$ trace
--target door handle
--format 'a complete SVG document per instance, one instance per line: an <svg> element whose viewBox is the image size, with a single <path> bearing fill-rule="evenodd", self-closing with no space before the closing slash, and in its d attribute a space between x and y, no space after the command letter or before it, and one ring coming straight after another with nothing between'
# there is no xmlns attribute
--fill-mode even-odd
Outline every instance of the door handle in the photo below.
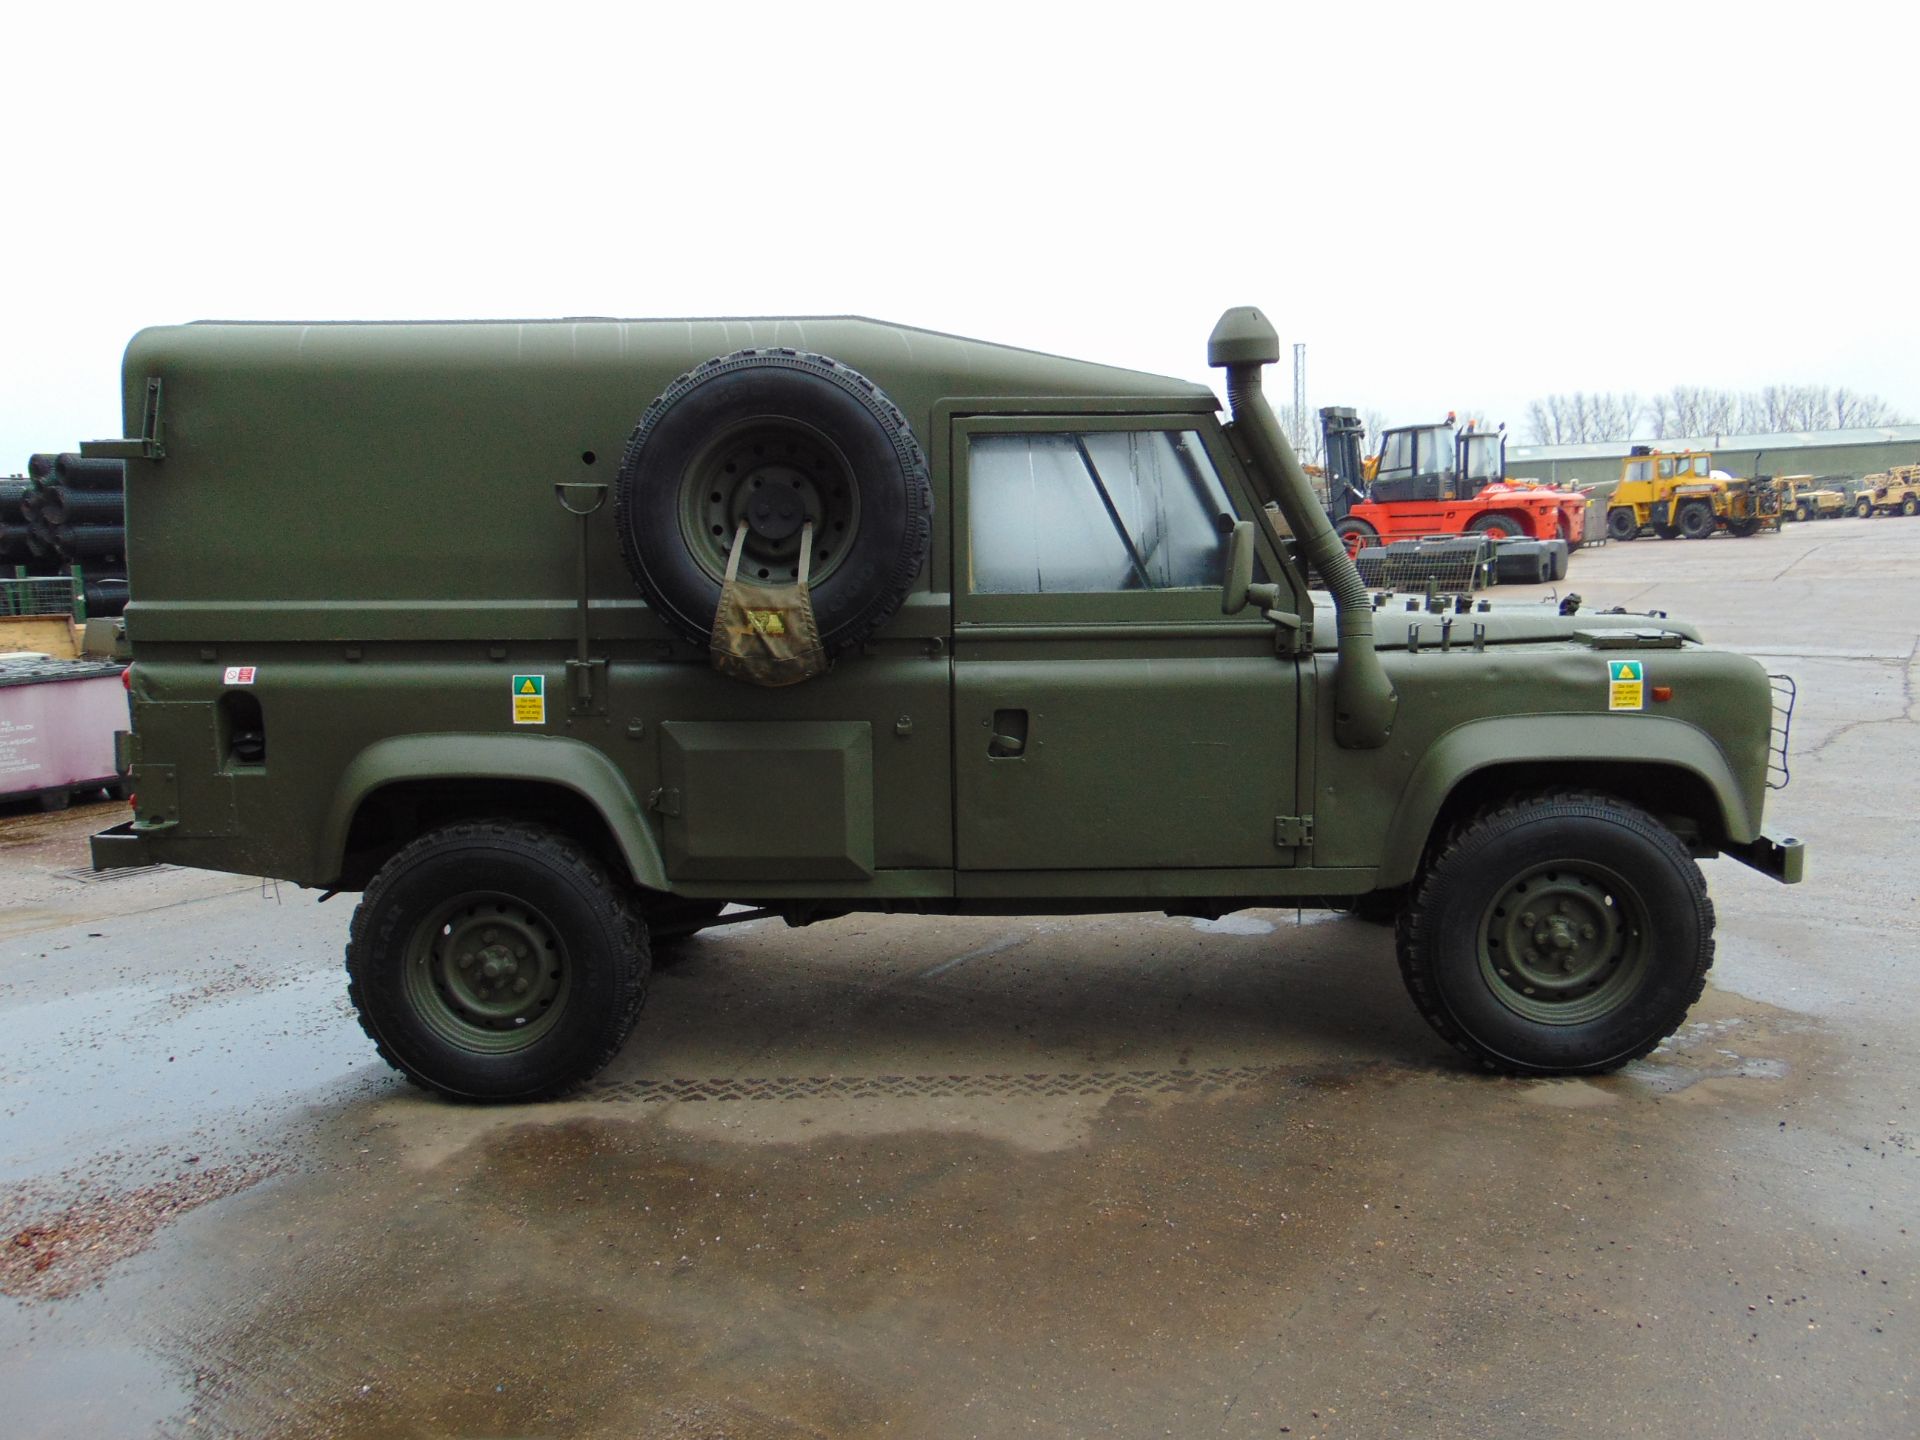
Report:
<svg viewBox="0 0 1920 1440"><path fill-rule="evenodd" d="M1026 710L1003 709L994 711L988 747L989 758L1019 758L1024 755L1029 729L1029 716Z"/></svg>

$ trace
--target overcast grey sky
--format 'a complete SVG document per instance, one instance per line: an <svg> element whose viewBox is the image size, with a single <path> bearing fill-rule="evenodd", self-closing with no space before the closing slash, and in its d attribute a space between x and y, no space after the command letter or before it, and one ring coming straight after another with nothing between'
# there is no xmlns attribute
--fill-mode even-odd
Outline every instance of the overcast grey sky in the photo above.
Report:
<svg viewBox="0 0 1920 1440"><path fill-rule="evenodd" d="M117 363L138 327L196 319L860 313L1205 380L1204 339L1223 306L1257 302L1309 355L1312 401L1374 408L1396 423L1462 408L1522 428L1524 402L1547 391L1814 381L1871 389L1920 420L1914 140L1920 5L1835 3L1801 8L1668 4L1245 5L385 5L111 7L75 1L10 7L0 29L11 89L0 154L10 212L0 290L0 473L23 468L27 453L119 432Z"/></svg>

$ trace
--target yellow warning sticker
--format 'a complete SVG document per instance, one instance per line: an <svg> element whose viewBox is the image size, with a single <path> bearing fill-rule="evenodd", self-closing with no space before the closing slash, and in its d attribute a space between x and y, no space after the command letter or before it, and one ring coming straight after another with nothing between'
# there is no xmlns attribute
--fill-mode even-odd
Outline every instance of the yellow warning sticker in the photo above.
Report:
<svg viewBox="0 0 1920 1440"><path fill-rule="evenodd" d="M1638 711L1644 709L1644 673L1643 662L1635 660L1607 661L1609 676L1609 711Z"/></svg>
<svg viewBox="0 0 1920 1440"><path fill-rule="evenodd" d="M780 636L787 634L784 611L775 609L747 609L746 614L752 631L760 634Z"/></svg>
<svg viewBox="0 0 1920 1440"><path fill-rule="evenodd" d="M514 725L545 724L544 675L514 675L512 679L512 717Z"/></svg>

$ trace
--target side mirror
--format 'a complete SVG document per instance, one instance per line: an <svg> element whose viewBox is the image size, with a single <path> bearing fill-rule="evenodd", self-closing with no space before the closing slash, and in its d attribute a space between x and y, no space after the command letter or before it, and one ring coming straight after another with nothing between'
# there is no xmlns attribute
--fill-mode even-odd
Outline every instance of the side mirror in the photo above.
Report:
<svg viewBox="0 0 1920 1440"><path fill-rule="evenodd" d="M1255 535L1253 522L1243 520L1234 524L1230 534L1225 575L1222 594L1222 614L1239 614L1251 600L1267 611L1279 603L1279 587L1269 583L1256 584L1252 581L1255 553Z"/></svg>

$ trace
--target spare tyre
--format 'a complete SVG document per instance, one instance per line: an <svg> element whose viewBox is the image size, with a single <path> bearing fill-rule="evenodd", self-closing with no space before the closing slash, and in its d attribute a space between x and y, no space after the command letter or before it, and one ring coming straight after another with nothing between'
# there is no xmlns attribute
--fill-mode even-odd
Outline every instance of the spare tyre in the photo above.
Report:
<svg viewBox="0 0 1920 1440"><path fill-rule="evenodd" d="M731 548L744 525L741 576L772 586L796 580L805 525L812 522L813 548L809 586L820 639L830 657L857 646L896 613L925 561L930 545L932 502L928 464L905 416L871 380L825 356L767 348L713 359L680 377L646 409L629 442L616 479L616 526L628 567L647 601L674 630L695 643L707 645Z"/></svg>

